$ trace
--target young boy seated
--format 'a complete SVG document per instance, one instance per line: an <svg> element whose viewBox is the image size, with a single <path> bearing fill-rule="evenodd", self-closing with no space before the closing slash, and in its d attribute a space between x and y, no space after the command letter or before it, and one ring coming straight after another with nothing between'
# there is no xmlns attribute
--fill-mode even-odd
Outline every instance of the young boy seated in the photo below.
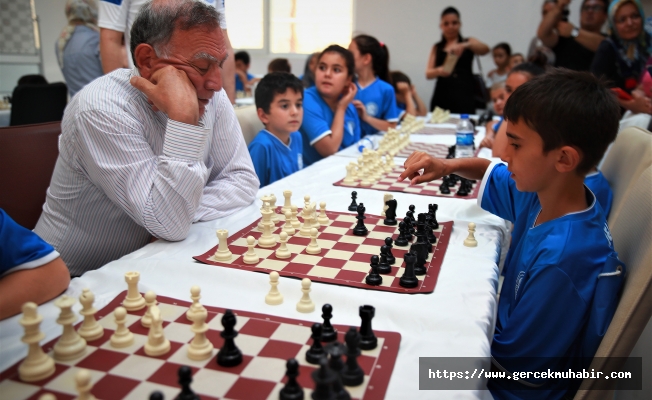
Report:
<svg viewBox="0 0 652 400"><path fill-rule="evenodd" d="M266 128L260 131L248 147L253 164L260 181L260 186L264 187L303 168L302 148L303 144L301 135L298 131L303 119L303 86L301 81L292 74L281 72L267 74L259 83L255 92L255 102L259 118Z"/></svg>
<svg viewBox="0 0 652 400"><path fill-rule="evenodd" d="M399 120L403 118L407 113L415 116L425 116L428 111L423 101L418 94L415 85L411 84L410 78L407 75L400 71L393 71L389 73L395 93L397 108L402 111Z"/></svg>
<svg viewBox="0 0 652 400"><path fill-rule="evenodd" d="M236 92L246 93L244 95L250 95L252 85L260 79L255 77L248 72L250 65L250 55L245 51L240 51L235 53L235 57L236 77L235 75Z"/></svg>
<svg viewBox="0 0 652 400"><path fill-rule="evenodd" d="M507 102L504 112L508 142L502 158L509 166L476 158L436 159L419 152L412 154L405 163L405 170L398 179L410 178L412 185L433 180L452 173L468 178L482 180L478 204L488 211L525 228L517 243L513 243L505 265L506 273L498 308L497 320L491 350L494 368L507 372L580 370L586 368L598 347L617 305L617 293L622 283L624 267L617 258L604 214L594 195L584 184L585 175L600 159L617 132L620 115L616 98L589 73L559 70L527 82L515 90ZM540 377L515 380L491 379L488 384L494 398L530 398L557 399L576 390L581 380L549 379ZM604 275L621 267L622 274ZM592 302L600 298L600 306ZM536 390L523 391L535 386Z"/></svg>
<svg viewBox="0 0 652 400"><path fill-rule="evenodd" d="M4 319L19 313L23 304L29 301L41 304L59 295L67 288L70 281L70 277L68 269L54 248L31 231L19 225L8 216L4 210L0 209L0 320Z"/></svg>

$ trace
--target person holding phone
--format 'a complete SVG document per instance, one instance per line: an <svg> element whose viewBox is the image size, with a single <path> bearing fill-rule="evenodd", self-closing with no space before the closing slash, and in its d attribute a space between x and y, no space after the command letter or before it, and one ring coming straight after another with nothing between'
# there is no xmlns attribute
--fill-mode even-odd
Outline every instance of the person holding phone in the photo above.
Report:
<svg viewBox="0 0 652 400"><path fill-rule="evenodd" d="M357 87L354 81L354 57L350 51L338 45L330 45L319 55L317 68L315 72L315 86L304 90L304 117L300 130L303 141L303 155L304 165L307 166L358 142L360 138L360 122L358 114L352 102L357 92Z"/></svg>

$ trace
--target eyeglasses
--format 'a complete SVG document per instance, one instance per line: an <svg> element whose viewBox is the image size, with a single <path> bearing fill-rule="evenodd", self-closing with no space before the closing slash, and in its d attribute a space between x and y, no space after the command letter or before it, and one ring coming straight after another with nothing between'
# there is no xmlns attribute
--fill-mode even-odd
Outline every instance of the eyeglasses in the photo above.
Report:
<svg viewBox="0 0 652 400"><path fill-rule="evenodd" d="M580 9L584 12L604 12L605 9L604 6L600 5L585 5Z"/></svg>
<svg viewBox="0 0 652 400"><path fill-rule="evenodd" d="M640 21L642 17L641 16L639 13L635 13L628 16L623 16L615 20L615 23L618 24L623 24L627 22L630 19L634 22Z"/></svg>

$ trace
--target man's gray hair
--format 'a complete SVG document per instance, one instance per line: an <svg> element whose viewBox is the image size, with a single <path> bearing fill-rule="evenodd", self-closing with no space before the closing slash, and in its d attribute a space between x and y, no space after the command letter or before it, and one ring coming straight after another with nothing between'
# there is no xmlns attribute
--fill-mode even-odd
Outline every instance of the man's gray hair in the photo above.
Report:
<svg viewBox="0 0 652 400"><path fill-rule="evenodd" d="M210 29L219 28L220 14L214 7L197 0L170 0L166 1L150 1L142 6L131 28L130 51L136 65L135 51L136 47L143 43L151 45L154 49L158 57L168 58L168 46L175 29L186 30L200 27Z"/></svg>

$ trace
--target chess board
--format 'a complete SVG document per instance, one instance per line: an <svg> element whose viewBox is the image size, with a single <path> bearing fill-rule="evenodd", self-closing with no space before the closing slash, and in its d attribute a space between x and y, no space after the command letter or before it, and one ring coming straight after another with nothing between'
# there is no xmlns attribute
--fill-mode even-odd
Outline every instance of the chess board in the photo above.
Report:
<svg viewBox="0 0 652 400"><path fill-rule="evenodd" d="M358 180L352 184L345 184L342 179L332 184L335 186L341 186L351 188L357 188L370 189L388 192L401 192L427 196L444 197L466 199L476 199L479 193L480 185L479 181L473 184L473 190L466 196L460 196L456 194L460 184L459 182L454 186L450 188L450 194L445 194L441 193L439 188L442 183L441 179L436 180L415 186L411 186L408 179L402 182L397 182L397 179L404 170L403 166L396 166L391 172L382 174L380 180L374 183L370 186L362 186Z"/></svg>
<svg viewBox="0 0 652 400"><path fill-rule="evenodd" d="M406 158L410 156L413 152L418 151L424 152L436 158L446 158L448 151L449 146L444 144L440 144L418 143L410 142L407 146L400 150L394 157L402 157Z"/></svg>
<svg viewBox="0 0 652 400"><path fill-rule="evenodd" d="M271 248L261 248L257 246L255 250L260 258L259 264L245 264L242 257L248 250L246 239L250 235L257 239L263 234L256 229L258 220L228 238L229 249L233 254L231 262L216 261L213 257L218 245L194 259L207 264L250 271L267 272L276 271L282 276L300 278L308 278L314 281L366 289L405 293L430 293L434 291L440 269L448 244L454 222L439 223L439 229L433 232L438 239L425 264L427 275L417 276L419 283L416 288L405 288L399 285L399 279L402 275L405 267L403 257L409 250L409 246L401 247L394 245L392 252L396 259L396 264L392 265L391 273L382 275L383 281L380 286L371 286L364 282L370 270L370 259L372 255L379 255L385 238L390 236L395 240L398 236L398 226L387 226L382 223L382 217L366 214L365 224L369 231L368 235L364 237L353 235L352 231L357 221L354 214L326 211L330 221L328 225L319 227L318 242L323 251L316 255L307 254L305 249L310 242L310 237L301 236L298 230L294 235L288 238L287 246L293 255L287 259L279 259L274 254L280 243ZM278 238L284 224L284 215L279 215L282 222L278 222L273 233ZM428 210L415 210L419 212Z"/></svg>
<svg viewBox="0 0 652 400"><path fill-rule="evenodd" d="M84 356L70 361L55 361L56 370L49 378L36 382L21 382L18 376L18 363L0 374L0 391L2 398L15 400L36 399L45 393L53 393L58 400L71 400L77 397L74 375L81 368L89 369L94 384L92 394L99 399L108 400L119 399L144 400L155 390L161 391L166 399L174 399L180 392L177 373L180 366L187 365L193 370L192 388L203 400L220 399L265 400L278 399L278 393L285 384L286 359L296 358L300 365L298 381L305 391L305 398L309 400L314 384L310 375L318 367L305 361L305 353L312 343L310 322L234 310L237 320L236 329L239 333L235 340L243 355L243 361L239 366L227 368L219 366L216 361L217 350L213 350L212 357L203 361L194 361L187 358L186 349L194 335L185 314L191 303L161 296L157 297L162 317L166 337L171 343L171 349L167 354L157 357L148 356L143 352L148 330L141 325L140 320L146 309L127 313L127 325L134 334L135 342L131 347L113 348L109 343L115 327L113 311L127 295L125 290L95 315L99 322L105 328L103 338L88 342ZM396 332L374 331L378 339L378 346L373 350L362 350L358 362L365 374L363 385L347 388L353 399L384 399L397 356L401 335ZM225 310L217 307L205 306L208 312L206 336L218 350L224 341L219 335L222 329L221 318ZM333 324L338 331L338 340L342 342L348 326ZM58 337L42 346L45 352L51 352Z"/></svg>

